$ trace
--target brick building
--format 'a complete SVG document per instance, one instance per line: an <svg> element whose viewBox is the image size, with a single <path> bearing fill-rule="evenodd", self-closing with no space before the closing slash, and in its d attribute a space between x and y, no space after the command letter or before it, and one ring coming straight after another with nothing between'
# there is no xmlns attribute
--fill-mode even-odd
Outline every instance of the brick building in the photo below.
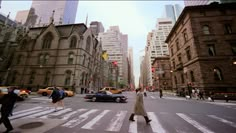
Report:
<svg viewBox="0 0 236 133"><path fill-rule="evenodd" d="M152 64L152 75L153 85L155 89L170 89L168 90L172 89L172 84L171 80L172 74L169 58L168 56L164 57L156 57Z"/></svg>
<svg viewBox="0 0 236 133"><path fill-rule="evenodd" d="M215 4L208 5L185 7L179 18L168 36L165 43L168 43L170 52L170 59L173 72L173 79L172 77L173 88L180 90L186 91L192 88L198 88L204 90L207 94L211 91L229 92L236 91L236 31L236 3L226 4Z"/></svg>

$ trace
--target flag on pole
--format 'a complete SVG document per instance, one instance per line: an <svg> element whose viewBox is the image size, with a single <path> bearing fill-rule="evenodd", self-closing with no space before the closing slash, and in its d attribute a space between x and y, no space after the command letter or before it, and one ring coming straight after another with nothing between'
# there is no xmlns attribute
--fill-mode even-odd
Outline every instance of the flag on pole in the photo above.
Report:
<svg viewBox="0 0 236 133"><path fill-rule="evenodd" d="M103 51L102 54L103 59L106 60L108 59L108 56L107 51Z"/></svg>

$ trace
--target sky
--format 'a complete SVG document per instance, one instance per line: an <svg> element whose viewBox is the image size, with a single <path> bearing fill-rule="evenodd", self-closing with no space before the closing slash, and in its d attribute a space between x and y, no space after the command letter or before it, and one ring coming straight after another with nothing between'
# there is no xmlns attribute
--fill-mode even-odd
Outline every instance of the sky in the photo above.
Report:
<svg viewBox="0 0 236 133"><path fill-rule="evenodd" d="M92 21L100 21L104 25L105 31L109 29L110 26L119 26L121 32L128 35L128 46L133 48L133 55L135 83L137 87L140 74L140 57L144 54L143 50L146 45L147 34L152 31L155 27L157 18L163 17L164 13L164 6L168 4L180 4L180 6L184 7L184 3L183 0L173 0L175 1L163 0L130 0L116 1L114 0L100 1L84 0L80 0L78 6L76 18L76 23L85 23L87 14L88 16L88 25ZM15 1L9 0L2 0L0 12L4 14L11 12L10 16L14 21L17 11L30 9L32 2L31 0L19 0Z"/></svg>

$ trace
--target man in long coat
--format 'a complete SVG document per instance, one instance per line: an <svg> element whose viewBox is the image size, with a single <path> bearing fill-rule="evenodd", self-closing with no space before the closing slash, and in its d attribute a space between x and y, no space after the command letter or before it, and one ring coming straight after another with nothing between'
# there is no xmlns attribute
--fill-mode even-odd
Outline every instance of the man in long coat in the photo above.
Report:
<svg viewBox="0 0 236 133"><path fill-rule="evenodd" d="M139 89L136 89L136 94L137 92L136 97L136 102L134 108L134 113L132 113L129 119L130 121L134 121L134 115L140 115L144 117L147 124L149 124L150 120L151 121L148 117L144 107L143 97L143 93L141 92L141 88L137 88Z"/></svg>
<svg viewBox="0 0 236 133"><path fill-rule="evenodd" d="M13 131L13 128L10 122L9 118L8 118L12 111L14 107L15 102L16 102L18 97L17 94L14 93L15 88L14 87L10 87L9 89L8 87L8 94L4 95L3 98L0 99L0 103L2 104L1 111L1 115L0 124L3 123L7 129L4 133L7 133L11 131L12 129Z"/></svg>

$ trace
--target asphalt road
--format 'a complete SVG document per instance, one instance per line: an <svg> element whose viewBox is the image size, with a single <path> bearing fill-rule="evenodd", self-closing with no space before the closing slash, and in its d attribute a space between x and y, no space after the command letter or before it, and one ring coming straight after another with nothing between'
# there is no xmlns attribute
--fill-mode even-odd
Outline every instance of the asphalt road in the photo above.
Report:
<svg viewBox="0 0 236 133"><path fill-rule="evenodd" d="M236 102L225 103L224 101L219 101L213 102L188 99L176 97L170 95L160 99L158 93L148 93L148 96L144 98L145 107L149 117L152 121L149 126L146 124L144 118L140 116L135 116L136 122L131 122L128 120L129 116L132 112L135 99L135 92L127 92L123 93L128 97L128 103L100 102L93 102L87 101L82 97L85 95L79 95L69 98L65 98L64 103L65 101L66 108L55 112L50 99L40 96L32 96L28 99L22 102L18 102L13 114L10 118L14 128L13 133L109 133L113 132L118 133L236 133ZM4 126L0 124L0 132L6 130Z"/></svg>

